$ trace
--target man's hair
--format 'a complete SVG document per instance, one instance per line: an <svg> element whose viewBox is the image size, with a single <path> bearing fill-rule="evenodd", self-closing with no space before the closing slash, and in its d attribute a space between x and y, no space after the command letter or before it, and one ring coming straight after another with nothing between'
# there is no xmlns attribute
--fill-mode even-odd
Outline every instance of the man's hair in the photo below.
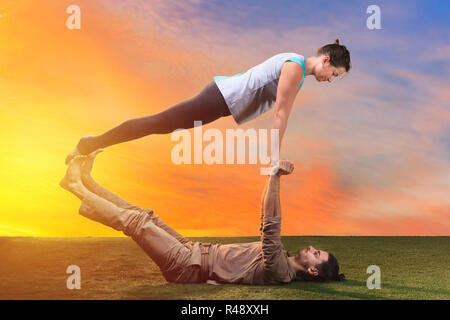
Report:
<svg viewBox="0 0 450 320"><path fill-rule="evenodd" d="M333 254L329 253L329 259L315 267L319 270L318 276L311 275L304 271L298 271L296 274L296 280L309 281L325 282L332 281L345 281L345 276L343 273L339 274L339 266L338 262L336 258Z"/></svg>
<svg viewBox="0 0 450 320"><path fill-rule="evenodd" d="M351 65L350 54L345 46L339 44L339 39L336 39L333 44L328 44L321 47L317 50L316 56L325 55L330 57L330 64L337 68L344 67L347 73L351 69Z"/></svg>

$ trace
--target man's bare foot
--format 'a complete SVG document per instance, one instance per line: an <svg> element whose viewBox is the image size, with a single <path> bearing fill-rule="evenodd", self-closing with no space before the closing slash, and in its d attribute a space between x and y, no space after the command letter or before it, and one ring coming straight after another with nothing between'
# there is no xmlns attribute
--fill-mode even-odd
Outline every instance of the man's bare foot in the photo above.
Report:
<svg viewBox="0 0 450 320"><path fill-rule="evenodd" d="M81 199L85 188L82 183L81 176L81 167L86 157L84 156L78 156L70 161L66 174L60 182L60 186L65 189L73 193Z"/></svg>
<svg viewBox="0 0 450 320"><path fill-rule="evenodd" d="M70 161L76 157L81 155L81 154L78 149L79 148L75 147L74 150L73 150L66 156L65 163L66 165L70 163Z"/></svg>
<svg viewBox="0 0 450 320"><path fill-rule="evenodd" d="M89 187L94 181L92 178L91 173L95 158L99 153L103 151L103 149L98 149L93 152L92 152L86 157L82 166L81 167L81 180L85 186L89 189Z"/></svg>
<svg viewBox="0 0 450 320"><path fill-rule="evenodd" d="M81 151L79 150L78 146L81 144L83 144L83 142L95 136L93 135L86 135L81 138L77 145L67 156L65 160L65 165L69 164L71 160L77 156L82 155L83 155Z"/></svg>
<svg viewBox="0 0 450 320"><path fill-rule="evenodd" d="M81 168L81 176L82 180L92 177L90 175L93 165L95 158L97 155L98 154L104 150L105 149L97 149L86 157L84 162Z"/></svg>

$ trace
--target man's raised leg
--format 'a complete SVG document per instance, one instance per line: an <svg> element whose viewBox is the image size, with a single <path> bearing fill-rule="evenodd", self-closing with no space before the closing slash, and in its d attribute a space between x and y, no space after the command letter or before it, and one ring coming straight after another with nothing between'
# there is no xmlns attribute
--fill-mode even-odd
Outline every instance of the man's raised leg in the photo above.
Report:
<svg viewBox="0 0 450 320"><path fill-rule="evenodd" d="M140 211L146 210L138 206L132 204L98 184L91 176L91 172L95 158L103 149L99 149L86 156L81 156L84 157L84 161L81 167L81 179L83 184L88 190L109 201L113 203L120 208L137 210Z"/></svg>
<svg viewBox="0 0 450 320"><path fill-rule="evenodd" d="M88 190L83 184L81 178L81 168L84 158L82 157L76 157L71 162L65 176L60 183L62 187L76 195L82 202L79 212L83 216L123 232L127 235L132 237L160 268L163 272L174 269L180 264L188 263L191 251L164 230L154 224L152 220L152 216L141 211L121 208L113 203L102 198Z"/></svg>
<svg viewBox="0 0 450 320"><path fill-rule="evenodd" d="M104 149L99 149L86 156L83 164L81 168L81 177L83 185L90 191L107 200L113 203L117 206L124 209L135 210L139 211L144 212L151 215L152 221L153 223L167 232L176 239L183 244L192 244L192 242L185 238L161 220L158 216L154 214L152 209L144 209L136 205L130 203L103 187L99 184L92 178L91 173L93 165L95 158Z"/></svg>

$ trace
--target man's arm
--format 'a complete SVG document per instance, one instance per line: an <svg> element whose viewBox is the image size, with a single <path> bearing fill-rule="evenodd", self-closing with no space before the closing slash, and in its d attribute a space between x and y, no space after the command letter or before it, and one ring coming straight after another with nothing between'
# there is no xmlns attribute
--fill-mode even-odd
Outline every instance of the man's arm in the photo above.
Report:
<svg viewBox="0 0 450 320"><path fill-rule="evenodd" d="M267 181L262 194L261 201L261 220L259 232L262 239L263 237L264 218L268 215L265 213L269 211L274 213L272 214L278 214L278 216L281 216L280 195L280 176L277 174L273 175L270 175ZM275 213L274 206L274 202L278 202L278 209ZM270 195L266 192L270 189ZM275 185L278 184L278 186Z"/></svg>
<svg viewBox="0 0 450 320"><path fill-rule="evenodd" d="M270 175L266 184L265 193L263 197L262 210L262 218L271 217L281 217L280 192L280 176L278 173L274 175Z"/></svg>
<svg viewBox="0 0 450 320"><path fill-rule="evenodd" d="M263 254L263 259L264 269L269 270L277 263L280 250L282 246L281 239L281 216L280 193L280 176L292 173L294 166L292 163L286 160L280 160L278 172L274 175L270 175L263 193L263 197L261 211L261 226L260 228Z"/></svg>
<svg viewBox="0 0 450 320"><path fill-rule="evenodd" d="M293 172L294 166L290 161L284 160L280 160L278 172L274 175L270 175L266 184L265 188L263 192L262 203L262 217L281 217L280 192L280 175L288 175Z"/></svg>

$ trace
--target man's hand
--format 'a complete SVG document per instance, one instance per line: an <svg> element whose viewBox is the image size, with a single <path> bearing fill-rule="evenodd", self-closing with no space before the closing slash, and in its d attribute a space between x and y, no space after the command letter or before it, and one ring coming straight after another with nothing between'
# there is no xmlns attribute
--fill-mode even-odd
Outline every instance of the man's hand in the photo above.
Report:
<svg viewBox="0 0 450 320"><path fill-rule="evenodd" d="M288 160L279 160L278 166L278 170L277 175L281 176L282 175L288 175L292 173L294 169L294 164Z"/></svg>

